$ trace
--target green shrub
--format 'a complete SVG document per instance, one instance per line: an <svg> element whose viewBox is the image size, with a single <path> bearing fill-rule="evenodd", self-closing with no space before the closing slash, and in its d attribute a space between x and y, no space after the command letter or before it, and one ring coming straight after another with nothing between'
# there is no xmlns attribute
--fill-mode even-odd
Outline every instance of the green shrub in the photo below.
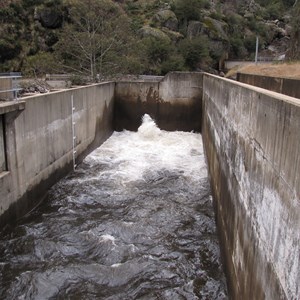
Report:
<svg viewBox="0 0 300 300"><path fill-rule="evenodd" d="M139 13L140 9L140 6L136 3L132 2L128 2L125 8L126 11L130 14L135 14Z"/></svg>
<svg viewBox="0 0 300 300"><path fill-rule="evenodd" d="M47 73L56 73L60 71L59 69L60 67L57 63L55 57L50 53L42 52L40 52L35 55L30 56L26 57L26 60L24 61L23 72L26 76L41 76L46 74Z"/></svg>
<svg viewBox="0 0 300 300"><path fill-rule="evenodd" d="M22 3L23 8L26 9L34 7L34 6L42 4L45 1L43 0L23 0Z"/></svg>
<svg viewBox="0 0 300 300"><path fill-rule="evenodd" d="M237 37L232 37L230 40L230 45L231 51L234 57L241 57L243 53L242 52L244 47L244 43L242 39L243 38Z"/></svg>
<svg viewBox="0 0 300 300"><path fill-rule="evenodd" d="M190 20L200 20L201 18L201 13L202 9L211 7L210 6L210 2L206 0L175 0L172 7L173 10L180 21L184 21L186 22Z"/></svg>
<svg viewBox="0 0 300 300"><path fill-rule="evenodd" d="M7 37L5 38L1 38L0 41L0 62L2 63L6 61L14 58L19 54L21 50L21 46L19 42L12 39L14 38L11 37Z"/></svg>
<svg viewBox="0 0 300 300"><path fill-rule="evenodd" d="M133 32L137 33L139 29L141 29L144 24L143 25L143 21L141 17L139 16L135 16L131 18L131 21L130 26L133 31Z"/></svg>
<svg viewBox="0 0 300 300"><path fill-rule="evenodd" d="M151 37L144 39L144 43L146 47L146 50L147 56L150 62L155 64L160 63L161 63L167 59L169 55L172 51L172 47L171 43L165 40L161 40Z"/></svg>
<svg viewBox="0 0 300 300"><path fill-rule="evenodd" d="M256 36L252 35L251 36L247 36L244 41L244 44L246 48L249 52L255 52L256 48Z"/></svg>
<svg viewBox="0 0 300 300"><path fill-rule="evenodd" d="M280 6L282 6L282 8L290 8L294 6L295 0L257 0L255 1L263 7L269 7L273 5Z"/></svg>
<svg viewBox="0 0 300 300"><path fill-rule="evenodd" d="M219 12L212 12L210 15L211 18L217 20L222 21L224 16Z"/></svg>
<svg viewBox="0 0 300 300"><path fill-rule="evenodd" d="M183 71L184 69L184 59L181 55L177 54L170 56L167 60L162 63L161 68L161 75L164 75L171 71Z"/></svg>
<svg viewBox="0 0 300 300"><path fill-rule="evenodd" d="M88 80L86 76L84 76L76 74L77 75L72 75L70 79L71 83L71 85L76 85L74 86L78 85L76 86L86 85L88 82Z"/></svg>
<svg viewBox="0 0 300 300"><path fill-rule="evenodd" d="M187 38L180 41L178 47L179 47L179 51L185 60L185 63L187 67L191 70L195 70L197 68L198 64L208 59L209 58L209 54L208 45L207 39L200 37L196 37L198 38L192 39Z"/></svg>
<svg viewBox="0 0 300 300"><path fill-rule="evenodd" d="M266 12L269 17L270 18L275 20L276 19L281 19L282 15L282 12L284 8L282 3L278 1L270 4L266 7Z"/></svg>

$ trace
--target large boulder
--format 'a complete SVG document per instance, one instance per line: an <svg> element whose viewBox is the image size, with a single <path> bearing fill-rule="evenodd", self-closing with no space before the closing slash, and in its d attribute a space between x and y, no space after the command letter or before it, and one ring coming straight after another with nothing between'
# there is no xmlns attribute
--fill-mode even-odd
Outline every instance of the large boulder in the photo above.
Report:
<svg viewBox="0 0 300 300"><path fill-rule="evenodd" d="M228 24L222 21L217 20L210 17L205 17L203 22L208 32L209 37L214 40L217 40L228 41L229 39L227 34Z"/></svg>
<svg viewBox="0 0 300 300"><path fill-rule="evenodd" d="M166 34L167 34L170 39L175 42L177 42L185 37L184 36L184 35L179 32L170 30L168 28L164 27L161 30Z"/></svg>
<svg viewBox="0 0 300 300"><path fill-rule="evenodd" d="M267 30L267 42L271 43L272 41L276 39L280 39L285 37L289 35L288 34L284 26L277 20L273 21L269 21L265 22L265 23Z"/></svg>
<svg viewBox="0 0 300 300"><path fill-rule="evenodd" d="M176 16L174 12L170 10L166 9L164 10L162 10L155 14L153 18L153 19L156 24L157 22L160 27L165 27L172 31L177 31L178 27L178 21Z"/></svg>
<svg viewBox="0 0 300 300"><path fill-rule="evenodd" d="M211 39L213 40L222 41L228 41L229 39L227 33L227 31L228 25L224 22L214 19L210 17L205 17L203 21L204 22L196 21L190 21L187 30L187 36L191 38L193 38L201 35L205 35Z"/></svg>
<svg viewBox="0 0 300 300"><path fill-rule="evenodd" d="M170 39L168 35L161 30L160 29L151 27L147 25L145 25L140 29L138 33L143 37L153 37L161 40L165 40L170 41Z"/></svg>
<svg viewBox="0 0 300 300"><path fill-rule="evenodd" d="M205 33L204 26L204 24L202 22L198 21L190 21L188 25L187 32L187 36L190 38L194 38L201 35Z"/></svg>
<svg viewBox="0 0 300 300"><path fill-rule="evenodd" d="M46 8L37 8L35 9L34 18L35 20L40 22L43 27L51 29L55 29L60 27L62 26L63 18L62 13L57 10L54 8L50 8L44 7Z"/></svg>

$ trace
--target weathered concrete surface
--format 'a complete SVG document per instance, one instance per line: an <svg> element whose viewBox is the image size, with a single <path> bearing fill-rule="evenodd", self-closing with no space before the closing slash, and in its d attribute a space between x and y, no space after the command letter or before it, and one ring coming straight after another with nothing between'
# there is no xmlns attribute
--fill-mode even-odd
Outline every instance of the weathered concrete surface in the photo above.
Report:
<svg viewBox="0 0 300 300"><path fill-rule="evenodd" d="M147 113L153 118L161 129L167 130L200 131L201 127L202 73L178 72L172 72L160 81L126 82L125 81L116 83L114 121L116 130L137 130L141 123L142 116Z"/></svg>
<svg viewBox="0 0 300 300"><path fill-rule="evenodd" d="M77 162L92 150L100 145L111 133L113 129L113 107L116 101L119 105L115 115L116 127L120 129L137 129L141 122L141 118L144 113L150 113L158 121L158 125L165 129L200 130L201 118L202 75L198 73L175 73L168 76L160 83L154 81L132 82L120 82L115 89L115 83L108 83L65 91L26 98L26 109L16 120L13 112L17 108L6 105L0 108L0 113L5 116L7 172L1 172L0 179L0 225L12 220L16 220L35 205L36 200L40 200L47 189L67 173L72 167L72 135L71 112L71 95L74 94L76 131L77 141L76 139Z"/></svg>
<svg viewBox="0 0 300 300"><path fill-rule="evenodd" d="M259 87L280 93L293 97L298 98L300 98L300 87L299 89L300 79L285 78L265 76L252 74L238 73L237 76L237 80L241 82Z"/></svg>
<svg viewBox="0 0 300 300"><path fill-rule="evenodd" d="M25 109L25 102L23 101L8 101L0 103L0 115L7 114L7 113L21 111Z"/></svg>
<svg viewBox="0 0 300 300"><path fill-rule="evenodd" d="M26 98L26 108L16 119L9 113L5 114L7 158L8 170L0 176L0 226L12 220L16 220L36 204L36 201L41 199L47 189L72 169L72 133L71 110L71 95L74 95L74 110L76 140L77 162L85 155L100 145L113 131L113 115L114 83L105 83L86 87Z"/></svg>
<svg viewBox="0 0 300 300"><path fill-rule="evenodd" d="M23 101L8 101L0 103L0 177L4 177L6 170L7 172L7 161L6 144L6 140L5 135L6 129L5 122L7 118L12 119L17 117L20 113L22 111L25 109L25 102Z"/></svg>
<svg viewBox="0 0 300 300"><path fill-rule="evenodd" d="M299 299L300 291L300 165L300 100L258 88L208 75L203 76L203 137L217 214L217 222L222 242L229 286L233 299Z"/></svg>
<svg viewBox="0 0 300 300"><path fill-rule="evenodd" d="M137 130L141 123L141 119L144 114L147 113L153 117L157 115L158 107L160 102L159 95L159 82L127 82L125 81L116 83L114 117L114 121L115 129L119 131L124 129L131 130Z"/></svg>

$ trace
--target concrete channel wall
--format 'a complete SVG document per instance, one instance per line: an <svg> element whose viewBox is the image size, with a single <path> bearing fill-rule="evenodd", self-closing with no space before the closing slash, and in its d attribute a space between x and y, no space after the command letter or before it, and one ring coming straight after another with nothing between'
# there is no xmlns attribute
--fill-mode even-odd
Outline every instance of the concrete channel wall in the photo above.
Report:
<svg viewBox="0 0 300 300"><path fill-rule="evenodd" d="M0 228L5 224L17 220L37 204L49 188L73 168L73 149L71 96L73 95L75 109L74 114L76 142L76 161L80 162L87 154L100 145L106 138L110 136L114 128L121 130L126 129L136 130L141 123L141 118L144 113L148 113L158 121L158 125L165 129L172 130L200 130L201 120L202 73L175 73L168 74L161 82L154 79L130 82L106 83L37 96L27 97L25 101L15 101L0 105Z"/></svg>
<svg viewBox="0 0 300 300"><path fill-rule="evenodd" d="M25 110L16 117L12 117L10 112L2 111L5 120L7 167L7 171L0 173L0 216L0 223L1 227L11 221L15 221L35 205L37 201L41 199L47 189L70 171L73 167L73 148L71 95L73 95L75 109L74 114L76 143L76 157L77 163L87 154L100 145L104 140L110 136L113 130L113 104L115 83L106 83L92 86L25 98Z"/></svg>
<svg viewBox="0 0 300 300"><path fill-rule="evenodd" d="M299 98L300 98L300 87L299 89L300 79L285 78L265 76L253 74L239 73L237 75L237 80L241 82L259 87L287 95L292 97Z"/></svg>
<svg viewBox="0 0 300 300"><path fill-rule="evenodd" d="M203 75L203 127L202 132L215 204L218 227L223 247L229 287L233 299L299 299L300 291L300 157L300 100L258 88L209 75Z"/></svg>
<svg viewBox="0 0 300 300"><path fill-rule="evenodd" d="M193 73L189 72L171 72L165 76L161 81L124 81L116 83L114 123L116 130L137 130L141 122L141 118L146 112L153 118L161 129L168 130L200 131L201 127L202 88L202 74L197 72Z"/></svg>

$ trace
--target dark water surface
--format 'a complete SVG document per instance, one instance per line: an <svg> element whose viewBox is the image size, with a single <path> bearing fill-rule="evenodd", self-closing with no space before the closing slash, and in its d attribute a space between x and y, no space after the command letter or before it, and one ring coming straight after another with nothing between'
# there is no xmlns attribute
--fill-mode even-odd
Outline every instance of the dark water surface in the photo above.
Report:
<svg viewBox="0 0 300 300"><path fill-rule="evenodd" d="M220 253L208 180L201 139L201 135L181 132L170 133L159 130L147 116L138 133L128 132L115 133L107 142L85 159L78 169L52 188L41 206L25 218L11 231L2 232L0 236L0 299L227 299L226 284L220 260Z"/></svg>

